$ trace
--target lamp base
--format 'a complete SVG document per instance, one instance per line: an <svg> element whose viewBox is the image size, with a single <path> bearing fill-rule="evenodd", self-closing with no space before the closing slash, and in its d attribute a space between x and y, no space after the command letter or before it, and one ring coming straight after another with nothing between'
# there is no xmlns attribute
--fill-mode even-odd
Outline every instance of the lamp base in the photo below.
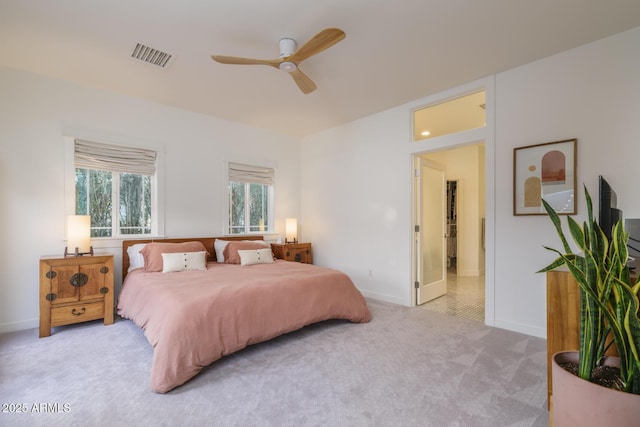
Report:
<svg viewBox="0 0 640 427"><path fill-rule="evenodd" d="M65 259L67 257L77 257L85 255L89 255L92 256L94 255L93 248L94 247L90 246L90 251L88 252L80 253L78 247L76 247L74 252L69 252L67 247L65 247L64 255Z"/></svg>
<svg viewBox="0 0 640 427"><path fill-rule="evenodd" d="M289 240L285 238L285 244L296 244L298 243L297 239Z"/></svg>

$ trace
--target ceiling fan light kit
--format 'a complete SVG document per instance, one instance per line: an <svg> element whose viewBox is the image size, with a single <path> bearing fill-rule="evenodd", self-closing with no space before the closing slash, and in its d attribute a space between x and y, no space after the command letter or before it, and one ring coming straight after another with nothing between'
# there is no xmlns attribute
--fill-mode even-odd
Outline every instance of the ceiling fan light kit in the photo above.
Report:
<svg viewBox="0 0 640 427"><path fill-rule="evenodd" d="M211 56L214 61L224 64L249 65L268 65L289 73L300 90L305 94L313 92L316 88L315 83L305 74L299 68L301 62L327 49L345 38L346 34L342 30L335 28L328 28L315 35L298 49L295 40L288 38L284 38L279 41L280 57L272 60L267 60L247 58L216 55Z"/></svg>
<svg viewBox="0 0 640 427"><path fill-rule="evenodd" d="M292 62L288 61L287 61L280 63L279 68L281 70L290 73L296 70L297 68L296 64Z"/></svg>

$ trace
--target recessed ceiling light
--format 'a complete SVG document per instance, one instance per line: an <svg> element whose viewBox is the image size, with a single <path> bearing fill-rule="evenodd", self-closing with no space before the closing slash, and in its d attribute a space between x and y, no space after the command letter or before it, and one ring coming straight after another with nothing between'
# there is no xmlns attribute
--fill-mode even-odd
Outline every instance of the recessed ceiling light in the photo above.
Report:
<svg viewBox="0 0 640 427"><path fill-rule="evenodd" d="M422 132L421 135L424 136L428 136L430 135L430 131L426 130Z"/></svg>

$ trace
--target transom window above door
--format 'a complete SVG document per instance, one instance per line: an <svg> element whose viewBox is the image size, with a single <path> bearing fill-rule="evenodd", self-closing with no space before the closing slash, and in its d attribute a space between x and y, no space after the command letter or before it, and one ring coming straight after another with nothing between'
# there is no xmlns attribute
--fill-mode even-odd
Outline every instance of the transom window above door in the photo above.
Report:
<svg viewBox="0 0 640 427"><path fill-rule="evenodd" d="M486 101L485 90L467 95L417 109L413 111L413 140L414 142L467 130L485 127L486 123L485 105Z"/></svg>

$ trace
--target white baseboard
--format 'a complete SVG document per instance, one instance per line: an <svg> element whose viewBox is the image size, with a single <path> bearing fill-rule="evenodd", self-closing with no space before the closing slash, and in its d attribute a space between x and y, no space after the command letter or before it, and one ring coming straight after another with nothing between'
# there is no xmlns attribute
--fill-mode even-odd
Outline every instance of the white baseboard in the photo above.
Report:
<svg viewBox="0 0 640 427"><path fill-rule="evenodd" d="M369 298L398 305L405 305L401 299L396 297L391 296L374 292L368 291L361 289L359 289L365 298Z"/></svg>
<svg viewBox="0 0 640 427"><path fill-rule="evenodd" d="M546 329L533 326L499 319L495 319L495 323L494 326L499 328L513 331L540 338L547 339L547 333Z"/></svg>
<svg viewBox="0 0 640 427"><path fill-rule="evenodd" d="M12 332L29 329L38 328L39 326L39 318L33 318L35 319L30 319L22 321L5 323L0 324L0 334L5 333Z"/></svg>

